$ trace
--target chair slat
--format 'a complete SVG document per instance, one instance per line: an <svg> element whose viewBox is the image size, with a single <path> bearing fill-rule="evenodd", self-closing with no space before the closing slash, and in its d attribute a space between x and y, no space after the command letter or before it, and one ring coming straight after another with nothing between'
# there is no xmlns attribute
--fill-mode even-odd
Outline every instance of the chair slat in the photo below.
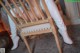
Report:
<svg viewBox="0 0 80 53"><path fill-rule="evenodd" d="M38 19L34 12L33 7L30 2L31 1L27 0L26 1L29 5L32 13L35 19L38 21Z"/></svg>
<svg viewBox="0 0 80 53"><path fill-rule="evenodd" d="M6 11L8 15L9 15L16 25L17 27L17 22L15 20L13 16L8 10L2 2L0 0L0 3Z"/></svg>
<svg viewBox="0 0 80 53"><path fill-rule="evenodd" d="M45 0L42 0L42 3L44 7L46 13L49 19L50 17L51 19L51 16L46 5Z"/></svg>
<svg viewBox="0 0 80 53"><path fill-rule="evenodd" d="M16 16L20 24L22 24L21 20L20 20L13 9L7 0L6 1L7 5L11 8L12 11Z"/></svg>
<svg viewBox="0 0 80 53"><path fill-rule="evenodd" d="M19 1L19 2L24 10L26 14L28 17L28 19L29 17L31 22L32 22L31 18L29 14L22 1L20 0Z"/></svg>
<svg viewBox="0 0 80 53"><path fill-rule="evenodd" d="M28 17L25 17L17 5L14 0L12 0L12 1L19 13L22 13L20 15L22 16L25 22L26 24L27 22L26 18Z"/></svg>
<svg viewBox="0 0 80 53"><path fill-rule="evenodd" d="M49 23L48 19L44 20L39 20L38 22L34 22L26 24L27 25L24 24L18 27L22 28L32 26L41 24L48 23Z"/></svg>
<svg viewBox="0 0 80 53"><path fill-rule="evenodd" d="M44 21L49 19L44 19L44 17L42 16L45 16L41 14L43 14L44 13L40 11L43 11L41 10L39 5L36 0L34 0L34 4L37 6L35 6L38 10L40 15L42 15L41 17L42 18L41 22L39 19L38 21L38 18L35 14L34 9L33 11L34 5L33 7L29 0L26 0L26 1L29 5L31 9L32 10L28 10L27 7L23 6L26 5L22 2L24 1L19 0L19 2L21 5L21 6L25 12L27 17L31 19L35 19L33 18L37 19L37 21L34 22L33 20L29 20L32 21L28 23L26 20L26 16L25 18L21 11L17 4L16 4L14 0L12 0L14 5L15 5L16 10L17 8L18 14L19 12L24 20L25 20L26 24L24 23L21 25L19 25L20 28L23 27L27 26L26 27L28 26L35 25L47 22L48 21ZM46 13L48 17L51 17L48 11L47 6L46 7L45 1L42 0L43 5ZM8 2L7 2L9 7L12 9L12 8ZM14 10L13 11L15 14ZM28 15L28 13L29 13L29 14ZM18 16L17 15L17 17L18 17ZM36 17L34 17L34 16L35 16ZM14 17L13 16L13 18L14 18ZM20 20L19 19L19 21L20 21Z"/></svg>
<svg viewBox="0 0 80 53"><path fill-rule="evenodd" d="M44 20L45 17L37 1L38 0L34 0L34 3L36 7L38 10L39 14L40 14L42 19Z"/></svg>

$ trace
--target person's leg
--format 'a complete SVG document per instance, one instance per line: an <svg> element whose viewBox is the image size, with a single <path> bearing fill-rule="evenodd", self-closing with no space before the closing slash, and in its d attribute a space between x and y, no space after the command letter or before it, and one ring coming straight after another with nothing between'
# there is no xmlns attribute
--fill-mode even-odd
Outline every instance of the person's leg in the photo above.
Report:
<svg viewBox="0 0 80 53"><path fill-rule="evenodd" d="M13 42L13 46L11 50L13 50L17 48L18 46L19 37L17 36L15 23L14 23L12 19L8 16L10 26L11 32L11 38Z"/></svg>
<svg viewBox="0 0 80 53"><path fill-rule="evenodd" d="M65 43L70 44L72 44L73 43L69 36L68 37L67 29L60 14L58 10L56 4L55 6L54 0L45 0L46 4L51 15L59 29L59 31L63 38Z"/></svg>

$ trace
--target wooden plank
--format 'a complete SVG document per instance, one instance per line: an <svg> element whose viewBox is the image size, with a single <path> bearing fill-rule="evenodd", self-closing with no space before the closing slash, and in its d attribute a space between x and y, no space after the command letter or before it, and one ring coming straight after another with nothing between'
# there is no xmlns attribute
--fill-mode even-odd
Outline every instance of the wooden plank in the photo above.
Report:
<svg viewBox="0 0 80 53"><path fill-rule="evenodd" d="M21 25L20 27L19 25L20 28L27 27L40 24L49 23L48 19L46 20L39 20L38 22L34 22Z"/></svg>
<svg viewBox="0 0 80 53"><path fill-rule="evenodd" d="M11 17L12 20L14 21L15 24L17 24L17 23L14 18L13 15L8 11L8 9L5 7L5 5L0 1L0 3L3 7L6 10L7 14ZM17 26L17 25L16 26Z"/></svg>
<svg viewBox="0 0 80 53"><path fill-rule="evenodd" d="M26 46L29 52L30 53L32 53L32 51L29 44L28 43L28 42L25 36L23 35L25 34L21 34L22 39L23 39Z"/></svg>
<svg viewBox="0 0 80 53"><path fill-rule="evenodd" d="M7 5L11 8L12 11L16 16L20 24L22 24L21 20L19 18L16 14L12 7L11 6L8 1L6 1Z"/></svg>
<svg viewBox="0 0 80 53"><path fill-rule="evenodd" d="M22 16L25 22L26 24L27 22L26 18L28 17L25 17L17 5L14 0L12 0L12 1L19 13L22 13L20 15Z"/></svg>
<svg viewBox="0 0 80 53"><path fill-rule="evenodd" d="M35 13L34 12L33 7L30 2L31 1L27 0L26 1L29 5L32 13L34 17L36 20L37 22L38 20L38 19Z"/></svg>
<svg viewBox="0 0 80 53"><path fill-rule="evenodd" d="M19 1L19 2L24 10L27 16L30 20L32 22L31 18L29 14L22 1L20 0Z"/></svg>
<svg viewBox="0 0 80 53"><path fill-rule="evenodd" d="M51 19L51 16L48 10L47 6L45 2L45 0L42 0L42 3L44 7L44 9L48 17L48 19Z"/></svg>
<svg viewBox="0 0 80 53"><path fill-rule="evenodd" d="M38 0L34 0L34 3L42 19L44 20L45 17L37 1Z"/></svg>

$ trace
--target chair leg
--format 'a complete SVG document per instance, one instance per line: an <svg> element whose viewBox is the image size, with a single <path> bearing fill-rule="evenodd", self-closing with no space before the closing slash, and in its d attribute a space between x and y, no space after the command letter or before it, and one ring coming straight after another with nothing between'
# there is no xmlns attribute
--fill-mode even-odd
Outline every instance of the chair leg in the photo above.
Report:
<svg viewBox="0 0 80 53"><path fill-rule="evenodd" d="M26 38L23 36L22 37L22 38L24 42L25 43L27 48L29 52L30 53L32 53L31 49Z"/></svg>
<svg viewBox="0 0 80 53"><path fill-rule="evenodd" d="M60 44L58 37L58 35L56 31L51 32L54 34L55 39L59 52L60 53L62 53L62 50Z"/></svg>

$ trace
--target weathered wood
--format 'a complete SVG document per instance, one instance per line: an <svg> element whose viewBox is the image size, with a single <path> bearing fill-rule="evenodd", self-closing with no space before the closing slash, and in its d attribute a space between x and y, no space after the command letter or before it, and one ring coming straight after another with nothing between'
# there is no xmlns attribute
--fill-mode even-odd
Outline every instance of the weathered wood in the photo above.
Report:
<svg viewBox="0 0 80 53"><path fill-rule="evenodd" d="M19 2L24 10L28 18L30 18L30 16L27 9L25 7L22 1L20 0L19 1ZM32 22L31 18L30 21Z"/></svg>
<svg viewBox="0 0 80 53"><path fill-rule="evenodd" d="M22 33L21 36L26 45L26 46L28 49L29 53L32 53L32 51L30 47L26 38Z"/></svg>
<svg viewBox="0 0 80 53"><path fill-rule="evenodd" d="M32 22L25 24L19 26L19 28L22 28L32 26L40 24L48 23L49 22L47 18L46 20L40 20L37 22Z"/></svg>
<svg viewBox="0 0 80 53"><path fill-rule="evenodd" d="M0 3L6 11L7 13L11 18L14 22L16 24L17 24L13 16L8 10L2 2L0 0Z"/></svg>
<svg viewBox="0 0 80 53"><path fill-rule="evenodd" d="M45 17L37 1L38 0L34 0L35 7L36 7L39 13L43 20L44 20Z"/></svg>
<svg viewBox="0 0 80 53"><path fill-rule="evenodd" d="M30 8L31 11L33 15L37 22L38 20L38 19L34 12L33 7L29 0L27 0L25 1L29 4Z"/></svg>
<svg viewBox="0 0 80 53"><path fill-rule="evenodd" d="M30 8L29 10L25 9L28 7L25 8L24 6L25 4L20 0L19 1L20 3L28 18L30 19L34 19L34 18L37 20L32 21L34 20L30 20L33 22L27 22L27 20L24 21L28 23L25 24L25 23L21 25L18 25L18 28L21 29L29 27L38 25L48 23L50 23L50 28L48 29L41 30L32 32L28 32L27 34L27 32L23 32L21 31L20 33L23 40L24 41L27 48L29 52L30 53L32 53L32 51L29 45L27 39L26 41L26 36L35 35L39 34L48 33L52 32L54 35L57 46L57 47L59 51L59 53L62 53L59 40L58 35L57 29L53 21L53 19L52 19L47 7L46 2L45 4L45 0L42 0L42 3L46 14L48 18L46 19L44 19L44 15L42 14L44 14L38 4L36 0L33 0L33 3L32 1L31 3L32 0L30 1L31 0L26 0L26 1L28 4ZM21 13L21 17L22 15L24 17L22 13L17 5L14 1L15 0L12 0L14 5L15 5L15 6L19 13ZM37 8L39 14L37 17L36 12L36 11L33 10L35 9L34 6ZM42 19L40 20L38 19L39 15L40 15ZM11 16L11 17L15 18L8 12L10 11L6 10ZM6 9L4 6L4 5L2 6ZM33 4L35 5L32 5ZM28 15L28 13L29 13L29 14ZM33 15L33 18L32 17ZM29 18L30 17L32 18Z"/></svg>
<svg viewBox="0 0 80 53"><path fill-rule="evenodd" d="M22 13L19 15L21 15L26 23L27 23L26 18L28 17L25 17L17 5L14 0L12 0L12 1L19 13Z"/></svg>
<svg viewBox="0 0 80 53"><path fill-rule="evenodd" d="M12 8L8 1L6 0L7 5L11 8L12 12L16 15L16 17L18 20L20 24L22 24L21 20L20 20L13 9L15 8Z"/></svg>

